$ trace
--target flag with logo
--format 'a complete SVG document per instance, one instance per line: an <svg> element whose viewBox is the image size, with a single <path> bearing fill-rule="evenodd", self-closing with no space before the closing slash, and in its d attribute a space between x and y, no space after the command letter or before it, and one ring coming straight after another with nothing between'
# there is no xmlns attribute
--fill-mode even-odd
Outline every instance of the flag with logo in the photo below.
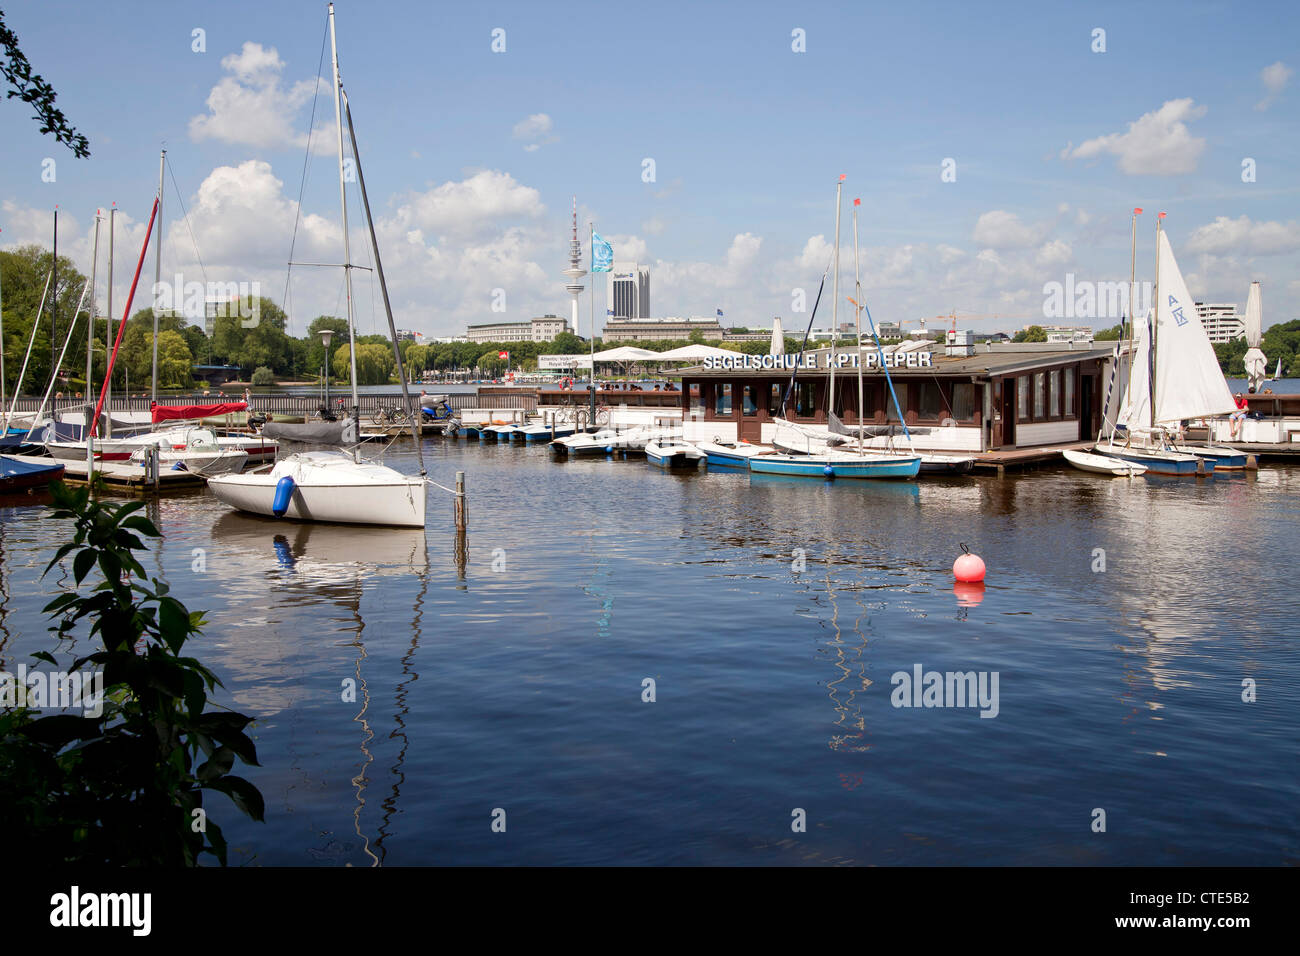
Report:
<svg viewBox="0 0 1300 956"><path fill-rule="evenodd" d="M509 361L509 351L502 350L498 352L498 358L502 360Z"/></svg>
<svg viewBox="0 0 1300 956"><path fill-rule="evenodd" d="M612 271L613 253L611 244L593 231L592 235L591 268L592 273Z"/></svg>

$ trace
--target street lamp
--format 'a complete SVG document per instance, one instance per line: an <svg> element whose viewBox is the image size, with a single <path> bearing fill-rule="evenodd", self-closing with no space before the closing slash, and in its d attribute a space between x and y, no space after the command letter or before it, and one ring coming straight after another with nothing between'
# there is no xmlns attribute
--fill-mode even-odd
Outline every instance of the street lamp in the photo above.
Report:
<svg viewBox="0 0 1300 956"><path fill-rule="evenodd" d="M324 402L327 409L329 406L328 381L328 374L330 366L329 346L333 333L331 329L321 329L320 334L325 350L325 362L323 371L324 391Z"/></svg>

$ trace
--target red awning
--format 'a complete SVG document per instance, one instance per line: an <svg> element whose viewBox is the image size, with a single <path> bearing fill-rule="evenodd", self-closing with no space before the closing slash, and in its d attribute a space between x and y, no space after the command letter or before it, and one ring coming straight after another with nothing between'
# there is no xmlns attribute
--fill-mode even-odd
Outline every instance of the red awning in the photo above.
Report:
<svg viewBox="0 0 1300 956"><path fill-rule="evenodd" d="M243 401L208 405L182 406L171 406L155 405L152 410L152 423L157 423L170 420L196 419L243 411L249 406Z"/></svg>

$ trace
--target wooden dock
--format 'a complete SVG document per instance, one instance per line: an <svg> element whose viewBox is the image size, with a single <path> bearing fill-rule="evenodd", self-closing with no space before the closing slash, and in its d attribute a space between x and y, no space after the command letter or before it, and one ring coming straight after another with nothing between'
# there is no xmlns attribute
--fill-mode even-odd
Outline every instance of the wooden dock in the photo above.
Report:
<svg viewBox="0 0 1300 956"><path fill-rule="evenodd" d="M102 479L110 490L136 496L190 490L205 486L205 480L201 475L186 471L160 470L157 491L151 483L146 480L145 469L139 464L115 462L96 462L94 468L95 475ZM88 483L87 464L84 459L74 461L53 459L41 456L12 455L7 457L31 464L44 465L57 461L65 466L63 481L71 485L83 485Z"/></svg>
<svg viewBox="0 0 1300 956"><path fill-rule="evenodd" d="M989 451L977 453L975 457L974 468L980 470L993 471L1000 475L1007 470L1025 470L1049 464L1067 465L1061 453L1065 450L1088 450L1094 445L1095 441L1086 441L1054 445Z"/></svg>

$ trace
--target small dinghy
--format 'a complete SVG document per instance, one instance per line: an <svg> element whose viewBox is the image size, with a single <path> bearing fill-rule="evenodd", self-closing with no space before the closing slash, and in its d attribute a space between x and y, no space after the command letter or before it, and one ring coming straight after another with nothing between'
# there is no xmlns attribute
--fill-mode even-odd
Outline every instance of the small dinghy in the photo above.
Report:
<svg viewBox="0 0 1300 956"><path fill-rule="evenodd" d="M705 453L693 445L679 439L661 438L648 441L644 448L648 464L666 468L677 467L696 467L700 461L705 458Z"/></svg>
<svg viewBox="0 0 1300 956"><path fill-rule="evenodd" d="M716 440L707 442L697 442L696 447L706 455L709 465L747 469L751 458L776 452L776 447L740 441L736 442L723 442Z"/></svg>
<svg viewBox="0 0 1300 956"><path fill-rule="evenodd" d="M1147 467L1142 464L1106 455L1095 454L1065 449L1062 454L1071 465L1080 470L1091 473L1118 476L1136 477L1146 473Z"/></svg>

